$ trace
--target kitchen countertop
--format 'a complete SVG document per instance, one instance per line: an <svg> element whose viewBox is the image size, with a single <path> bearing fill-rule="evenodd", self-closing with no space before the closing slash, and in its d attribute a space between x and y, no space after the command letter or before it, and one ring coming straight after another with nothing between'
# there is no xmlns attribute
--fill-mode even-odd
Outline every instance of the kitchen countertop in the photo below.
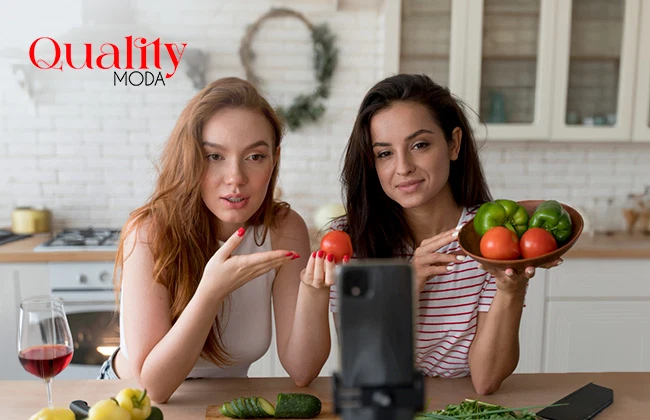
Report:
<svg viewBox="0 0 650 420"><path fill-rule="evenodd" d="M650 236L641 234L630 235L622 233L610 236L598 235L594 236L583 234L573 248L565 254L564 258L596 258L600 259L617 258L650 259ZM2 245L0 245L0 262L25 262L80 261L115 261L116 251L70 251L34 252L33 248L52 237L49 235L35 235L31 237Z"/></svg>
<svg viewBox="0 0 650 420"><path fill-rule="evenodd" d="M571 250L569 250L562 258L595 258L600 259L617 258L650 259L650 235L645 235L640 233L636 233L632 235L625 233L618 233L611 235L591 235L583 234L578 240Z"/></svg>
<svg viewBox="0 0 650 420"><path fill-rule="evenodd" d="M582 373L560 374L516 374L507 379L497 393L489 396L480 396L474 393L470 378L452 379L427 378L425 384L425 402L430 400L428 410L444 408L446 404L457 404L466 398L479 399L483 401L513 407L551 404L590 382L614 389L614 403L597 416L598 420L642 419L647 418L650 411L650 373ZM316 395L325 403L332 402L331 377L319 377L307 388L297 388L289 378L213 379L186 380L166 404L154 404L161 408L166 419L177 420L190 419L197 420L204 419L208 405L218 405L241 396L261 396L274 403L278 392L301 392ZM46 391L43 381L0 381L0 405L3 413L2 418L10 420L27 419L46 405ZM100 381L96 380L76 381L54 380L52 386L54 406L66 406L73 400L82 399L92 405L96 401L114 396L124 387L138 387L134 380Z"/></svg>
<svg viewBox="0 0 650 420"><path fill-rule="evenodd" d="M39 234L31 237L0 245L0 263L12 263L25 262L29 263L44 262L65 262L88 261L115 261L116 251L67 251L33 252L34 247L52 238L50 234Z"/></svg>

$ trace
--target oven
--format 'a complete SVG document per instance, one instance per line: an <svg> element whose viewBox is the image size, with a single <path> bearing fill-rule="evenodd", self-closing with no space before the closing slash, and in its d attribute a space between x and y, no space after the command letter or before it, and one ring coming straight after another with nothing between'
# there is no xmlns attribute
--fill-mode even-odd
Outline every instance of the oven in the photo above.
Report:
<svg viewBox="0 0 650 420"><path fill-rule="evenodd" d="M97 379L101 365L119 344L119 323L118 304L115 297L113 283L113 262L49 262L49 275L52 294L63 300L71 331L74 344L74 354L70 364L56 379Z"/></svg>

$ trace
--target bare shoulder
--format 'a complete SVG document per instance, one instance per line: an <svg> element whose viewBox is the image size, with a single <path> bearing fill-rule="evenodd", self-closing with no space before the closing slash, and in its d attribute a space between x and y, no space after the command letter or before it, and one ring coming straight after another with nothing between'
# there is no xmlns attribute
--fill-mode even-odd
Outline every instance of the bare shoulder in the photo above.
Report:
<svg viewBox="0 0 650 420"><path fill-rule="evenodd" d="M277 224L270 230L273 247L275 249L284 249L288 247L285 244L295 243L297 241L309 241L308 229L304 220L294 209L288 209L283 211L278 217Z"/></svg>
<svg viewBox="0 0 650 420"><path fill-rule="evenodd" d="M140 220L128 222L122 230L124 248L123 246L125 260L136 250L141 251L150 252L150 245L152 242L152 232L151 221L147 219L140 219Z"/></svg>

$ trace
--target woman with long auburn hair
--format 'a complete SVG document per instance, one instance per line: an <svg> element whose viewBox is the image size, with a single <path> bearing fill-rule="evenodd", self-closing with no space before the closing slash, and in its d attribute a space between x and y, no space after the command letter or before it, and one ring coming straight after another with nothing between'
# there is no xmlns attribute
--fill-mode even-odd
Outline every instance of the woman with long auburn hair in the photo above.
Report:
<svg viewBox="0 0 650 420"><path fill-rule="evenodd" d="M429 376L454 377L471 376L476 391L482 395L496 391L517 366L519 355L518 335L527 283L535 275L535 267L527 267L522 273L511 269L488 272L474 260L462 254L457 239L459 229L472 218L481 204L492 199L483 174L475 141L462 105L449 91L424 75L400 74L380 81L369 90L362 102L346 148L341 179L344 187L346 216L334 221L332 227L350 233L356 258L404 258L411 261L419 294L415 349L417 368ZM336 300L337 290L332 287L330 310L337 313ZM544 268L560 264L560 259Z"/></svg>
<svg viewBox="0 0 650 420"><path fill-rule="evenodd" d="M147 203L133 212L123 229L116 262L116 286L120 299L120 347L102 366L100 378L121 378L133 376L154 401L165 402L187 377L245 377L251 364L266 352L271 341L271 300L274 308L277 349L280 361L298 386L308 385L319 373L329 354L330 338L327 308L329 288L323 273L334 265L332 258L321 254L310 254L308 234L304 220L285 203L275 200L273 194L278 174L283 130L280 120L268 103L250 83L236 78L224 78L209 84L192 99L181 114L163 151L155 190Z"/></svg>

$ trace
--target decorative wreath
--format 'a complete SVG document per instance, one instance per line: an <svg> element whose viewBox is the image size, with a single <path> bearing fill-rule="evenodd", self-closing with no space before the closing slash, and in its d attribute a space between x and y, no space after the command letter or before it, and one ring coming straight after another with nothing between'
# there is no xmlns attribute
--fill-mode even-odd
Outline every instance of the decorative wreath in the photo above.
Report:
<svg viewBox="0 0 650 420"><path fill-rule="evenodd" d="M306 121L316 122L324 113L325 107L322 100L328 98L330 91L330 84L338 59L338 51L334 46L335 37L331 32L327 24L314 25L303 15L290 9L282 8L273 8L249 26L241 42L239 53L241 62L246 72L246 79L259 86L261 80L253 71L252 66L255 56L251 48L251 43L261 24L268 19L280 17L295 17L304 23L310 31L313 44L313 67L318 84L315 90L309 94L299 94L288 108L278 107L277 111L286 122L291 130L296 130Z"/></svg>

